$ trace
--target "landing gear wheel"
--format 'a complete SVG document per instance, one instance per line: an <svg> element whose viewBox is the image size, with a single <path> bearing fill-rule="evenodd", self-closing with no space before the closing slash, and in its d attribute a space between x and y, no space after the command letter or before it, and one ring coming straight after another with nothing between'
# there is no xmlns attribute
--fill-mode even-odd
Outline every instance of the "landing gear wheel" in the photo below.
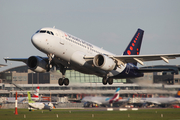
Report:
<svg viewBox="0 0 180 120"><path fill-rule="evenodd" d="M69 85L69 80L70 79L66 78L64 80L64 85L67 86Z"/></svg>
<svg viewBox="0 0 180 120"><path fill-rule="evenodd" d="M108 78L108 80L107 80L110 86L111 85L113 84L113 78Z"/></svg>
<svg viewBox="0 0 180 120"><path fill-rule="evenodd" d="M51 64L47 64L46 66L47 70L45 71L49 72L52 67L52 65Z"/></svg>
<svg viewBox="0 0 180 120"><path fill-rule="evenodd" d="M107 78L103 78L102 81L103 85L107 85Z"/></svg>
<svg viewBox="0 0 180 120"><path fill-rule="evenodd" d="M63 79L61 77L58 82L61 87L63 84Z"/></svg>

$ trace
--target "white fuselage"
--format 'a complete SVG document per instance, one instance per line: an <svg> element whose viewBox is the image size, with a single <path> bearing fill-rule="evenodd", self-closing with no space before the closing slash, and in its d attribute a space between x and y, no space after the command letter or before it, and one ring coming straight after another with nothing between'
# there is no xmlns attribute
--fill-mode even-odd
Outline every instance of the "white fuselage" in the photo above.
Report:
<svg viewBox="0 0 180 120"><path fill-rule="evenodd" d="M148 102L149 103L162 104L170 104L178 101L179 102L180 102L180 98L170 97L166 98L142 98L141 101L143 103Z"/></svg>
<svg viewBox="0 0 180 120"><path fill-rule="evenodd" d="M88 97L84 97L82 100L82 102L89 102L99 104L109 104L109 100L112 98L106 97L98 97L86 96Z"/></svg>
<svg viewBox="0 0 180 120"><path fill-rule="evenodd" d="M53 108L53 104L51 103L46 104L41 102L36 102L34 103L28 103L30 108L38 109L42 110L40 109L48 109L49 110Z"/></svg>
<svg viewBox="0 0 180 120"><path fill-rule="evenodd" d="M52 28L44 28L40 30L48 30L53 32L55 34L54 35L46 33L42 33L38 32L33 35L31 39L32 39L32 43L33 43L35 47L46 54L53 54L55 57L54 61L57 63L59 62L61 64L72 68L80 72L90 74L94 74L103 77L107 75L111 77L112 76L114 76L120 73L125 69L126 65L123 66L119 68L119 67L115 70L109 71L111 72L104 71L95 67L94 67L92 63L88 63L88 62L87 58L85 61L84 57L87 56L93 56L93 57L98 54L100 54L115 55L111 53L95 46L83 40L73 36L60 30Z"/></svg>

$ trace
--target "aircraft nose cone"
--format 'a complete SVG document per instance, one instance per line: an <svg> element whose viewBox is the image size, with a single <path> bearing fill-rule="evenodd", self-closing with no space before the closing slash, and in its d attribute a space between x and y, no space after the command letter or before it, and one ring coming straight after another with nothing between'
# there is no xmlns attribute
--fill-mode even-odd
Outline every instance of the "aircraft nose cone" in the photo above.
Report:
<svg viewBox="0 0 180 120"><path fill-rule="evenodd" d="M34 34L31 38L31 40L32 44L36 47L38 47L40 43L40 36L38 34Z"/></svg>

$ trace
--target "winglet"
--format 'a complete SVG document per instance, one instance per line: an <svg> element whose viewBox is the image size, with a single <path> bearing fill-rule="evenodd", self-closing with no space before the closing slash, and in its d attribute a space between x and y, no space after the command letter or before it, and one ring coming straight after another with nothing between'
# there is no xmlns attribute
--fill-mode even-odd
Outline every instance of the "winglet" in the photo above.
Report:
<svg viewBox="0 0 180 120"><path fill-rule="evenodd" d="M5 61L7 64L7 58L3 58Z"/></svg>

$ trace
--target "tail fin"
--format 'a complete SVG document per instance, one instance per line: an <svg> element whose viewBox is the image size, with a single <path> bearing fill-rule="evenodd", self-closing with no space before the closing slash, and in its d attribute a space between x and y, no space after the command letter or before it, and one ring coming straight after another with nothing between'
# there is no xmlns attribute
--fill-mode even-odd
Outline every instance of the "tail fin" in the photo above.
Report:
<svg viewBox="0 0 180 120"><path fill-rule="evenodd" d="M32 97L40 98L39 97L39 87L40 89L39 85L36 89L36 91L33 95Z"/></svg>
<svg viewBox="0 0 180 120"><path fill-rule="evenodd" d="M180 89L179 89L175 97L180 98Z"/></svg>
<svg viewBox="0 0 180 120"><path fill-rule="evenodd" d="M115 93L113 97L113 98L118 99L119 99L119 96L120 88L117 88Z"/></svg>
<svg viewBox="0 0 180 120"><path fill-rule="evenodd" d="M109 101L110 104L114 102L117 102L119 100L119 96L120 88L117 88L115 94L114 95Z"/></svg>
<svg viewBox="0 0 180 120"><path fill-rule="evenodd" d="M31 99L31 95L29 91L27 92L28 96L28 103L36 103Z"/></svg>
<svg viewBox="0 0 180 120"><path fill-rule="evenodd" d="M134 36L127 47L123 54L124 55L139 55L141 47L141 45L143 37L144 31L140 29L138 29ZM132 64L137 65L137 61L136 63L134 63Z"/></svg>

